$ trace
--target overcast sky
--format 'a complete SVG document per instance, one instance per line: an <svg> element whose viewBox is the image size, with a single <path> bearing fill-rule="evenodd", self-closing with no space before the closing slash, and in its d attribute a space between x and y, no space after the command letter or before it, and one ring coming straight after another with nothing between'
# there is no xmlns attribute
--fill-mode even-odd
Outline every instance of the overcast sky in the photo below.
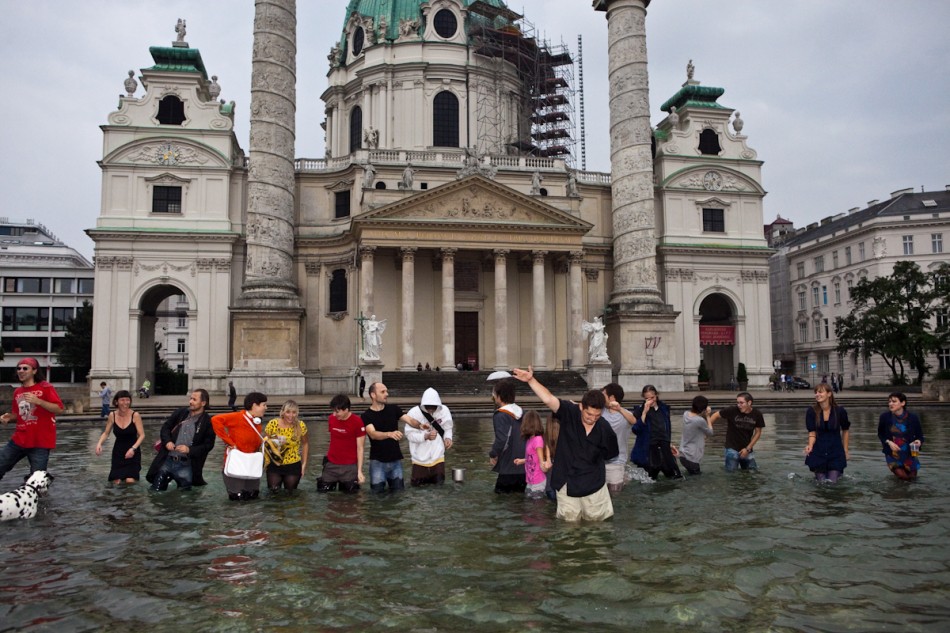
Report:
<svg viewBox="0 0 950 633"><path fill-rule="evenodd" d="M665 116L658 107L684 83L686 63L692 59L701 83L726 88L720 103L741 111L749 144L764 162L765 222L780 214L801 226L906 188L942 189L950 183L950 36L950 2L943 0L799 0L653 0L647 19L651 101L654 125ZM247 152L251 39L253 18L253 0L81 0L0 0L6 27L1 41L3 97L0 101L4 146L0 154L0 215L19 220L34 218L88 257L94 244L82 231L93 226L100 209L102 137L100 129L116 106L128 70L152 66L148 46L171 44L177 18L187 19L187 41L200 51L209 73L218 75L223 98L237 102L236 134ZM576 53L578 35L583 35L587 122L587 169L609 172L605 14L592 11L590 0L519 0L508 2L553 43L565 43ZM347 0L298 0L298 63L297 157L324 156L322 92L326 88L327 53L341 32Z"/></svg>

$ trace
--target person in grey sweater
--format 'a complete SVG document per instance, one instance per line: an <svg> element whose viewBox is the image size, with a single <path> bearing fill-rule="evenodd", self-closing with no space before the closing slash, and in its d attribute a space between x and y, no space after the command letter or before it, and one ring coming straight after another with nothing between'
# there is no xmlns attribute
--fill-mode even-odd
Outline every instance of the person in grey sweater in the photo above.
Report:
<svg viewBox="0 0 950 633"><path fill-rule="evenodd" d="M701 395L695 397L692 402L691 410L684 412L682 435L679 450L679 458L681 463L690 475L700 475L700 465L704 452L706 438L713 435L714 430L709 418L711 412L707 398Z"/></svg>

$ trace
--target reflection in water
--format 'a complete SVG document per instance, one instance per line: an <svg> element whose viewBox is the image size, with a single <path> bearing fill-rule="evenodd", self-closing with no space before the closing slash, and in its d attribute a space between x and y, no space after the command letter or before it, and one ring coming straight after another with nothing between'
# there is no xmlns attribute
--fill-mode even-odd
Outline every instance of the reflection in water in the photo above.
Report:
<svg viewBox="0 0 950 633"><path fill-rule="evenodd" d="M194 630L366 630L381 625L395 631L624 630L681 631L683 626L720 631L942 630L950 621L948 519L950 477L944 464L950 442L937 414L924 416L926 441L920 482L900 483L887 470L876 439L876 415L870 411L852 411L852 459L840 484L817 486L803 462L804 415L797 411L771 413L757 455L761 472L727 474L721 471L722 429L709 442L701 476L680 481L632 482L615 501L615 518L603 524L568 525L555 521L551 503L495 494L485 452L491 441L490 420L461 420L448 466L466 468L466 482L393 494L317 495L312 476L293 497L285 494L246 504L228 502L218 474L203 489L155 494L142 485L114 487L106 482L109 462L91 455L98 429L64 426L50 466L58 478L35 520L6 522L0 535L0 629L90 631L186 626ZM316 432L313 454L323 454L327 438ZM22 466L0 483L8 491L21 475Z"/></svg>

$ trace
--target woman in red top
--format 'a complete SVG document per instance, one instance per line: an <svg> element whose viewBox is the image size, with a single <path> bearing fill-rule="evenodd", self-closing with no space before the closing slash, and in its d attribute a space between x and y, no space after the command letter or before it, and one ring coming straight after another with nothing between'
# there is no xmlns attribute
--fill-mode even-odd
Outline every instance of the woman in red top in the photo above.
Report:
<svg viewBox="0 0 950 633"><path fill-rule="evenodd" d="M55 416L64 410L63 404L54 387L46 381L37 360L33 358L25 358L16 365L17 376L22 385L14 391L12 412L0 414L0 422L6 423L16 419L16 429L7 445L0 449L0 479L21 460L26 457L30 464L30 473L47 469L49 454L56 444L56 424Z"/></svg>
<svg viewBox="0 0 950 633"><path fill-rule="evenodd" d="M216 415L210 420L215 433L226 445L225 460L228 452L232 447L247 453L261 450L262 440L261 418L267 409L267 396L259 392L251 392L244 398L244 411ZM254 499L259 496L260 479L239 479L222 474L230 500L243 500Z"/></svg>

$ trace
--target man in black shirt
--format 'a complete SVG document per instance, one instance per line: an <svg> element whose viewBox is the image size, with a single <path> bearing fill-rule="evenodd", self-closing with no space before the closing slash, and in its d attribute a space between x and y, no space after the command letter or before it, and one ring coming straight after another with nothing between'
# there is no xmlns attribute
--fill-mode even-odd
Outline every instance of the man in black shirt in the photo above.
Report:
<svg viewBox="0 0 950 633"><path fill-rule="evenodd" d="M552 470L549 476L552 487L557 493L557 517L570 521L584 520L601 521L613 516L613 508L606 482L606 462L619 454L617 437L609 423L600 416L606 405L604 394L598 390L591 390L585 393L579 406L569 401L558 399L534 378L531 366L526 370L512 369L514 377L529 385L537 397L556 414L560 421L560 433L554 457Z"/></svg>
<svg viewBox="0 0 950 633"><path fill-rule="evenodd" d="M753 397L748 392L740 392L736 399L737 405L728 407L714 413L709 419L709 424L712 425L721 418L727 420L727 427L725 441L725 469L731 472L740 467L744 470L750 469L757 470L757 466L753 451L755 445L761 436L765 424L763 416L759 410L753 407Z"/></svg>
<svg viewBox="0 0 950 633"><path fill-rule="evenodd" d="M371 490L379 492L385 491L387 484L391 490L404 490L404 481L402 465L403 456L399 442L404 435L398 430L400 421L406 417L398 405L388 403L388 389L382 382L373 382L368 390L372 405L361 415L367 434L370 439L370 478Z"/></svg>

